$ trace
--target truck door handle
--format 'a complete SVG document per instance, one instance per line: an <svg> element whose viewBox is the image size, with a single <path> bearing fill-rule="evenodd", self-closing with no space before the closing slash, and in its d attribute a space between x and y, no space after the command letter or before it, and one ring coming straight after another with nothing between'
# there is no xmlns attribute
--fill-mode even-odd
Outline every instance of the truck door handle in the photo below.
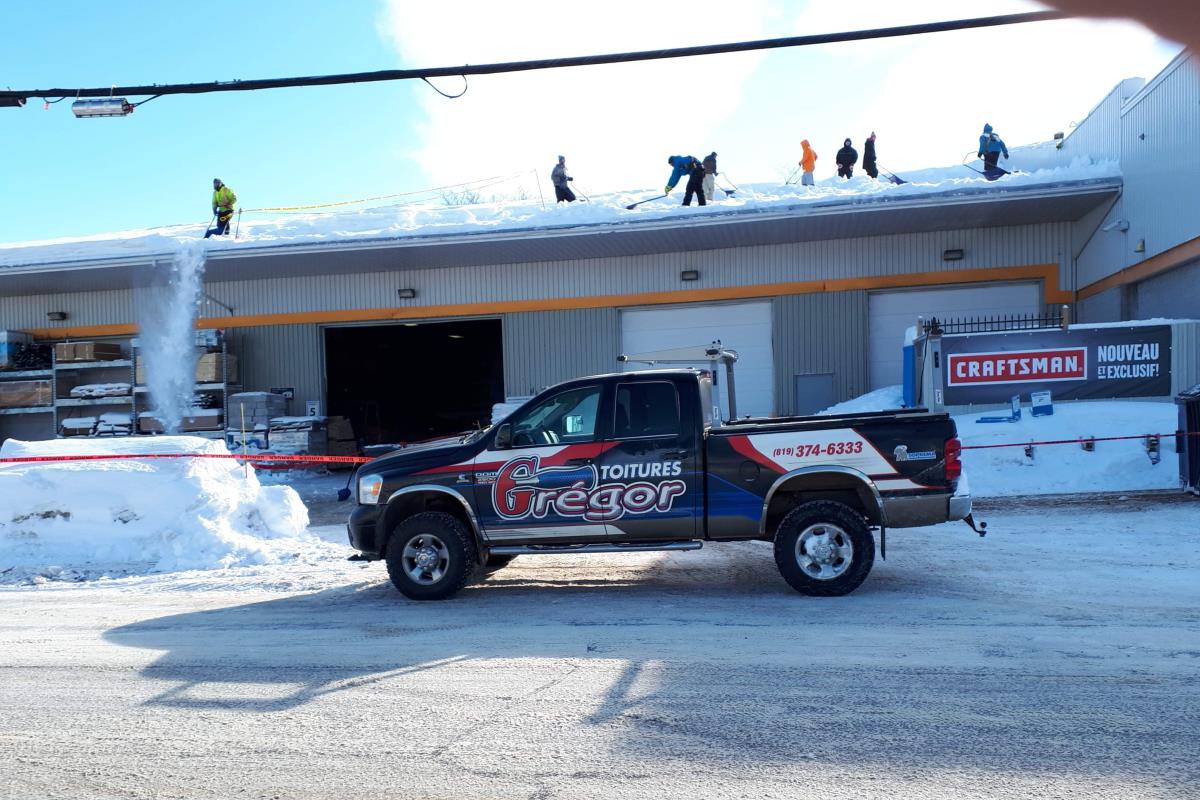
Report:
<svg viewBox="0 0 1200 800"><path fill-rule="evenodd" d="M661 460L682 460L687 457L688 453L684 451L673 451L662 453L660 457Z"/></svg>
<svg viewBox="0 0 1200 800"><path fill-rule="evenodd" d="M593 464L594 462L592 458L582 457L584 458L574 458L566 460L565 464L569 466L584 466Z"/></svg>

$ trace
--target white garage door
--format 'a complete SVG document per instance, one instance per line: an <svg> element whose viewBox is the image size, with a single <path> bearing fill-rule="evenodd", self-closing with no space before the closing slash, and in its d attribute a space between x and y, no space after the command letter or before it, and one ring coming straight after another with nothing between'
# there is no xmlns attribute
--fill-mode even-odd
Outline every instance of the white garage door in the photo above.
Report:
<svg viewBox="0 0 1200 800"><path fill-rule="evenodd" d="M869 295L870 344L869 371L871 390L902 383L902 352L905 330L916 325L917 316L948 319L1011 314L1035 314L1041 311L1041 291L1038 283L1013 283L930 290L926 289L876 293Z"/></svg>
<svg viewBox="0 0 1200 800"><path fill-rule="evenodd" d="M739 415L771 415L774 403L771 302L749 302L730 304L704 304L623 310L621 314L622 353L632 354L703 345L718 339L727 347L737 351L740 357L734 368L736 387L737 410ZM648 369L646 365L626 364L626 370ZM729 409L722 389L720 401L723 410ZM697 362L695 366L707 368L708 362ZM717 380L724 386L724 371Z"/></svg>

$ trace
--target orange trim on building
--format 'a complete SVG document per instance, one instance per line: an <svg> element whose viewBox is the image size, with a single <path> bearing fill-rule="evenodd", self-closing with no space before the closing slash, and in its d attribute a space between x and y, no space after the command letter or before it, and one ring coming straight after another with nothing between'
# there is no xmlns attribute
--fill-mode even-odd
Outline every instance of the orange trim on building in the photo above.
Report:
<svg viewBox="0 0 1200 800"><path fill-rule="evenodd" d="M1200 237L1197 237L1120 271L1080 289L1077 294L1080 300L1093 296L1111 288L1137 282L1153 276L1200 257Z"/></svg>
<svg viewBox="0 0 1200 800"><path fill-rule="evenodd" d="M204 318L197 321L197 327L205 329L297 324L324 324L481 316L509 313L706 302L857 290L869 290L1021 280L1042 280L1044 287L1044 302L1049 303L1073 303L1072 293L1059 288L1057 263L1002 268L984 268L839 279L668 291L620 295L587 296L447 305L297 312ZM129 324L34 329L30 332L39 339L57 340L75 338L137 335L137 326Z"/></svg>

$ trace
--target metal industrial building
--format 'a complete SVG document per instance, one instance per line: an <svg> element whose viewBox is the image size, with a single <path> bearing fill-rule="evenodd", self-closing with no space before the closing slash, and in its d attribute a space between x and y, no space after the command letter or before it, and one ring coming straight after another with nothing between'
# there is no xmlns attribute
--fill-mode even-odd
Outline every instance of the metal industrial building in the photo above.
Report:
<svg viewBox="0 0 1200 800"><path fill-rule="evenodd" d="M240 361L245 388L295 387L299 412L310 398L386 440L459 428L465 419L486 418L490 403L578 375L614 370L617 354L699 344L718 338L739 351L739 410L748 413L805 413L899 380L902 331L920 315L959 316L1036 313L1048 306L1072 305L1079 321L1198 316L1200 305L1200 164L1189 155L1200 140L1200 75L1194 55L1185 51L1151 82L1123 81L1059 146L1064 164L1076 155L1120 161L1121 176L1010 186L1003 181L953 193L809 202L784 208L737 210L662 221L380 239L224 249L209 255L200 327L227 329ZM172 256L138 257L0 265L0 328L30 331L44 341L136 335L139 276ZM0 437L52 435L35 416L0 418ZM386 419L441 419L424 432L387 424ZM65 322L48 324L48 311L65 312Z"/></svg>

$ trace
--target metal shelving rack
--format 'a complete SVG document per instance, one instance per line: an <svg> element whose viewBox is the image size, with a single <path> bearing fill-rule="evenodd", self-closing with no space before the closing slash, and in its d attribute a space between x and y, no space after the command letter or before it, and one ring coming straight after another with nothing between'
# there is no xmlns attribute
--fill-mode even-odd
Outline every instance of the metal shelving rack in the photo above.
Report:
<svg viewBox="0 0 1200 800"><path fill-rule="evenodd" d="M229 353L228 338L225 331L220 331L220 350L212 351L221 354L222 381L216 382L195 383L192 392L220 392L220 403L219 408L223 420L217 429L188 431L186 435L199 436L217 436L224 437L225 428L229 424L228 415L228 399L231 388L240 389L240 383L231 383L229 379ZM132 360L135 366L133 388L133 435L158 435L156 434L142 434L138 428L139 411L150 411L149 405L143 408L139 406L138 397L149 397L150 392L148 386L136 383L136 373L137 347L131 347Z"/></svg>
<svg viewBox="0 0 1200 800"><path fill-rule="evenodd" d="M40 370L0 371L0 382L5 382L23 380L53 379L53 369L42 369ZM54 408L52 404L47 406L35 406L11 408L0 408L0 415L41 414L54 414Z"/></svg>
<svg viewBox="0 0 1200 800"><path fill-rule="evenodd" d="M102 361L80 362L58 362L56 353L52 365L53 425L55 438L61 438L60 421L64 416L59 413L61 409L87 407L125 408L129 410L131 426L136 426L135 402L131 387L135 386L133 357ZM59 384L65 374L79 372L119 370L123 368L132 392L128 395L96 398L85 398L59 397ZM121 344L131 346L130 340L122 340Z"/></svg>

